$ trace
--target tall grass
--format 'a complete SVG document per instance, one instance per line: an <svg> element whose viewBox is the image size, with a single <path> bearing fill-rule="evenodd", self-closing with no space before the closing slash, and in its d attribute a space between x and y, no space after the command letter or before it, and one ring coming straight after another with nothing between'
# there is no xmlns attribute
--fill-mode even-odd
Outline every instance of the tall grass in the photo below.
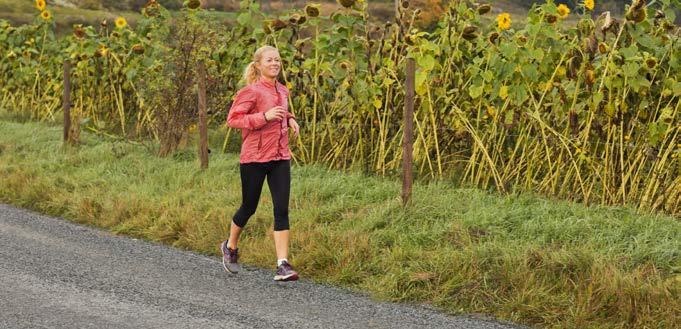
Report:
<svg viewBox="0 0 681 329"><path fill-rule="evenodd" d="M623 207L586 206L523 194L500 196L475 189L455 188L445 182L415 185L413 206L401 208L398 181L384 178L331 171L319 167L295 165L293 171L291 208L292 228L292 263L306 277L367 292L380 299L429 303L451 313L483 313L529 325L560 328L679 328L681 317L681 222L670 216L642 213ZM217 243L227 235L227 226L240 201L237 155L213 154L209 170L199 171L194 151L184 151L163 159L155 158L141 145L83 134L81 147L61 149L60 128L37 123L15 123L0 120L0 200L124 234L213 255L217 254ZM272 206L268 190L264 190L260 207L247 226L241 248L244 263L273 269ZM220 135L211 135L213 148L222 143Z"/></svg>

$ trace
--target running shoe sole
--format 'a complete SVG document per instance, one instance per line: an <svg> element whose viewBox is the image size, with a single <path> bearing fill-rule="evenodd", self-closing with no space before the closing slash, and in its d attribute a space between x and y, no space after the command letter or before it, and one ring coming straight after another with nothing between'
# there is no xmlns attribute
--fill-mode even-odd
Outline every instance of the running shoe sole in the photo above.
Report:
<svg viewBox="0 0 681 329"><path fill-rule="evenodd" d="M286 276L275 275L274 280L283 282L294 281L298 280L298 274L296 273L292 273L294 274L284 275Z"/></svg>

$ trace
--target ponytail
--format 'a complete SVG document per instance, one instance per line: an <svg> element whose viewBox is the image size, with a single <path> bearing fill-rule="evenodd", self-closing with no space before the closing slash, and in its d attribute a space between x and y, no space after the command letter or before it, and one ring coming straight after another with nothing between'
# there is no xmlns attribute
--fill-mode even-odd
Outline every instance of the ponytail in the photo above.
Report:
<svg viewBox="0 0 681 329"><path fill-rule="evenodd" d="M256 66L254 60L247 65L244 73L243 78L247 85L254 83L258 79L260 74Z"/></svg>

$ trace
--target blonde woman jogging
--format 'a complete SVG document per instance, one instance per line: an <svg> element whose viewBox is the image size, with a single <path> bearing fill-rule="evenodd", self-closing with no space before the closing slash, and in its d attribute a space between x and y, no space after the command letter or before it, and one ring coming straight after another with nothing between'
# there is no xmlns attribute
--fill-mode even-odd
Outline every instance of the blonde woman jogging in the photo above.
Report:
<svg viewBox="0 0 681 329"><path fill-rule="evenodd" d="M277 49L270 46L264 46L256 50L252 62L248 64L243 77L248 85L240 90L237 94L228 115L227 123L229 127L242 129L242 141L240 157L240 172L242 187L242 203L232 220L229 237L219 245L223 255L223 267L230 273L236 274L240 269L238 262L238 247L239 237L249 218L255 213L263 185L266 178L271 193L274 211L274 236L277 261L277 270L274 281L294 281L298 279L298 273L293 270L287 259L289 244L289 221L288 212L290 189L290 156L288 136L288 128L292 129L296 136L299 132L299 127L293 116L288 110L287 101L289 90L276 79L281 70L281 59Z"/></svg>

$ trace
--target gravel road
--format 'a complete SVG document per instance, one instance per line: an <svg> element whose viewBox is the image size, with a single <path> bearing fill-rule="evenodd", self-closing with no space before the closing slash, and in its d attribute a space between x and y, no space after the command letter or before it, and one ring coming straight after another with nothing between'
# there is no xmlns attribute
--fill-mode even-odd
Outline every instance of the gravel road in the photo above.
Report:
<svg viewBox="0 0 681 329"><path fill-rule="evenodd" d="M222 269L220 259L175 249L162 245L114 235L105 231L78 225L63 220L0 204L0 328L313 328L521 328L513 325L464 316L452 317L423 306L378 302L352 292L303 280L291 283L276 283L272 281L273 271L247 267L237 276L230 276Z"/></svg>

